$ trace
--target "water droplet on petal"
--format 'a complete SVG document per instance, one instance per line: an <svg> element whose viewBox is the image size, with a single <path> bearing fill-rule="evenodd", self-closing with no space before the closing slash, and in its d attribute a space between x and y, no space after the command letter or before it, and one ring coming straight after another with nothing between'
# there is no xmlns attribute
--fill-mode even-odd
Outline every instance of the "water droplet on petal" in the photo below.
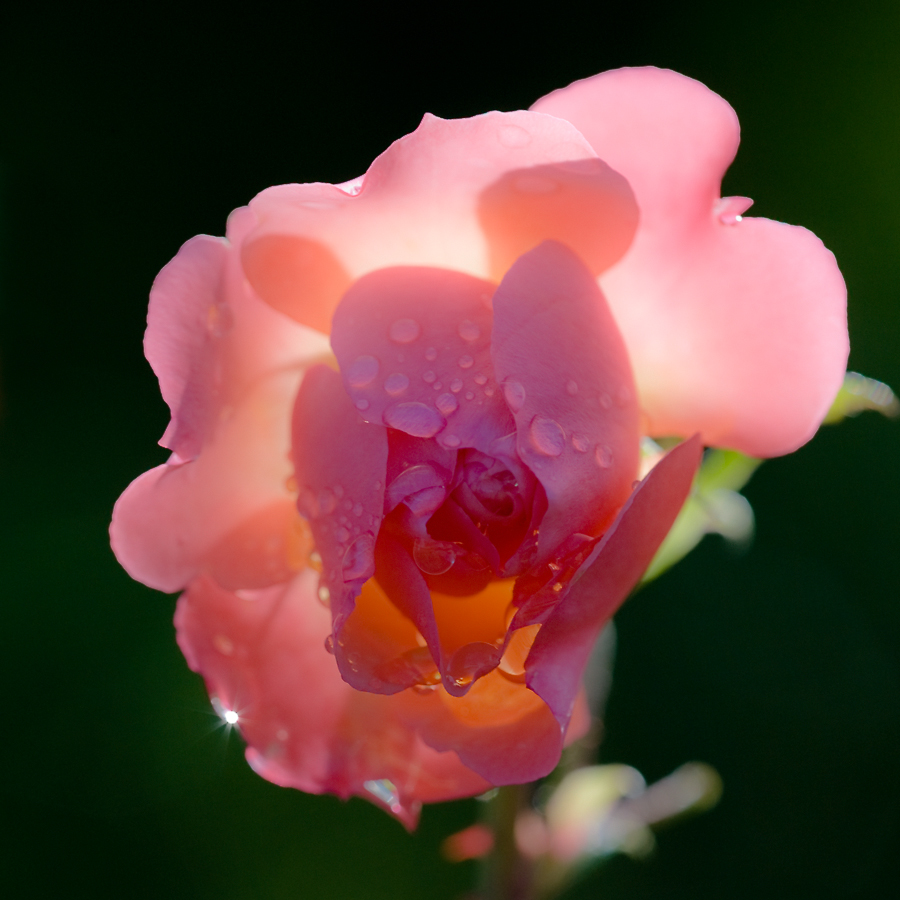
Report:
<svg viewBox="0 0 900 900"><path fill-rule="evenodd" d="M234 644L225 634L217 634L213 639L213 645L218 652L225 656L231 656L234 651Z"/></svg>
<svg viewBox="0 0 900 900"><path fill-rule="evenodd" d="M429 384L433 383L436 379L436 375L433 371L429 370L422 374L422 377L424 381Z"/></svg>
<svg viewBox="0 0 900 900"><path fill-rule="evenodd" d="M385 391L391 396L396 396L402 393L408 388L410 383L409 379L405 374L399 373L394 373L385 380L384 387Z"/></svg>
<svg viewBox="0 0 900 900"><path fill-rule="evenodd" d="M441 390L443 386L441 382L437 381L432 385L433 389L433 390L437 391Z"/></svg>
<svg viewBox="0 0 900 900"><path fill-rule="evenodd" d="M317 594L319 600L324 606L328 607L330 604L330 591L326 585L320 585L318 589Z"/></svg>
<svg viewBox="0 0 900 900"><path fill-rule="evenodd" d="M324 643L324 648L329 654L334 655L334 638L332 634L326 636ZM287 738L282 738L283 740Z"/></svg>
<svg viewBox="0 0 900 900"><path fill-rule="evenodd" d="M465 393L465 399L469 401L473 400L475 398L475 394L473 392L469 391Z"/></svg>
<svg viewBox="0 0 900 900"><path fill-rule="evenodd" d="M344 581L350 581L372 577L374 573L374 557L375 539L373 535L367 532L356 538L348 548L344 556L342 573Z"/></svg>
<svg viewBox="0 0 900 900"><path fill-rule="evenodd" d="M354 516L359 517L361 516L363 511L363 507L361 503L356 503L353 508L353 512Z"/></svg>
<svg viewBox="0 0 900 900"><path fill-rule="evenodd" d="M444 393L436 398L435 403L438 410L445 416L449 416L457 410L459 404L455 396L450 393Z"/></svg>
<svg viewBox="0 0 900 900"><path fill-rule="evenodd" d="M377 780L369 780L364 782L364 788L377 799L390 808L392 812L400 811L402 807L399 802L399 797L395 786L389 779L379 779Z"/></svg>
<svg viewBox="0 0 900 900"><path fill-rule="evenodd" d="M566 392L571 396L575 396L578 392L578 387L577 383L573 380L569 380L566 385Z"/></svg>
<svg viewBox="0 0 900 900"><path fill-rule="evenodd" d="M458 332L461 338L468 342L474 342L481 336L481 330L477 323L470 320L464 320L458 327Z"/></svg>
<svg viewBox="0 0 900 900"><path fill-rule="evenodd" d="M453 393L458 393L462 390L463 384L462 379L453 379L449 385L450 389Z"/></svg>
<svg viewBox="0 0 900 900"><path fill-rule="evenodd" d="M572 445L575 450L580 453L585 453L589 448L589 441L585 436L577 434L572 434Z"/></svg>
<svg viewBox="0 0 900 900"><path fill-rule="evenodd" d="M720 198L716 203L713 211L720 222L725 225L735 225L742 221L742 214L752 206L753 202L750 198L734 196Z"/></svg>
<svg viewBox="0 0 900 900"><path fill-rule="evenodd" d="M519 411L524 404L526 395L524 386L520 383L515 381L509 381L504 384L504 394L507 404L513 412Z"/></svg>
<svg viewBox="0 0 900 900"><path fill-rule="evenodd" d="M424 356L427 361L434 361L437 359L438 353L437 349L433 347L430 347L425 350Z"/></svg>
<svg viewBox="0 0 900 900"><path fill-rule="evenodd" d="M370 384L374 380L378 373L380 365L378 359L370 355L364 355L359 357L351 364L347 370L346 375L347 382L350 387L357 388L361 388Z"/></svg>
<svg viewBox="0 0 900 900"><path fill-rule="evenodd" d="M318 499L318 505L320 510L323 515L330 515L335 509L337 504L337 500L334 493L329 488L324 488L319 492Z"/></svg>
<svg viewBox="0 0 900 900"><path fill-rule="evenodd" d="M504 146L511 148L515 148L527 146L532 140L531 135L527 130L517 125L511 124L506 124L498 131L498 140Z"/></svg>
<svg viewBox="0 0 900 900"><path fill-rule="evenodd" d="M407 402L394 405L385 410L383 417L384 422L387 426L407 433L414 437L431 438L444 426L444 420L438 412L431 407L419 402Z"/></svg>
<svg viewBox="0 0 900 900"><path fill-rule="evenodd" d="M344 526L340 526L335 532L335 536L338 542L343 544L349 539L350 533L348 529Z"/></svg>
<svg viewBox="0 0 900 900"><path fill-rule="evenodd" d="M223 303L217 303L212 305L208 308L207 319L207 327L212 336L219 338L224 336L230 332L234 323L234 317L230 306Z"/></svg>
<svg viewBox="0 0 900 900"><path fill-rule="evenodd" d="M601 468L608 468L612 465L613 459L612 451L610 447L606 445L598 445L595 451L595 457L598 464Z"/></svg>
<svg viewBox="0 0 900 900"><path fill-rule="evenodd" d="M364 411L370 407L369 401L364 398L359 398L355 403L355 407L360 411Z"/></svg>
<svg viewBox="0 0 900 900"><path fill-rule="evenodd" d="M480 373L474 376L474 382L479 385L484 385L488 381L486 374Z"/></svg>
<svg viewBox="0 0 900 900"><path fill-rule="evenodd" d="M540 416L535 416L530 425L530 441L534 449L539 453L546 456L557 457L562 453L565 446L565 434L561 426L555 420Z"/></svg>
<svg viewBox="0 0 900 900"><path fill-rule="evenodd" d="M451 543L418 538L415 542L413 549L413 557L419 569L427 574L438 575L443 574L450 570L455 562L457 547Z"/></svg>
<svg viewBox="0 0 900 900"><path fill-rule="evenodd" d="M400 344L406 344L411 343L417 340L421 331L419 324L415 320L408 318L403 318L395 321L391 324L388 334L389 338L394 342Z"/></svg>
<svg viewBox="0 0 900 900"><path fill-rule="evenodd" d="M464 355L459 358L458 363L459 367L465 369L471 368L474 364L474 358L469 355Z"/></svg>
<svg viewBox="0 0 900 900"><path fill-rule="evenodd" d="M451 434L438 436L439 443L444 446L452 449L460 446L461 440L458 436Z"/></svg>
<svg viewBox="0 0 900 900"><path fill-rule="evenodd" d="M490 398L494 396L495 390L493 386L486 387L484 392L486 397Z"/></svg>

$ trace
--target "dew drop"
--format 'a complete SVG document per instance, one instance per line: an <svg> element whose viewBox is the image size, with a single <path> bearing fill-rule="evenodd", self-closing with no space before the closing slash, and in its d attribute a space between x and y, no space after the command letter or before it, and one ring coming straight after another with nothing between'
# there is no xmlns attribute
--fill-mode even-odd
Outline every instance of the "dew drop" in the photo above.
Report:
<svg viewBox="0 0 900 900"><path fill-rule="evenodd" d="M289 736L289 731L285 728L279 728L276 732L276 737L278 741L284 742L288 740Z"/></svg>
<svg viewBox="0 0 900 900"><path fill-rule="evenodd" d="M486 397L490 398L494 396L495 390L493 386L486 387L484 392Z"/></svg>
<svg viewBox="0 0 900 900"><path fill-rule="evenodd" d="M461 338L468 342L472 342L477 341L481 334L481 330L476 322L469 320L464 320L458 327L458 332Z"/></svg>
<svg viewBox="0 0 900 900"><path fill-rule="evenodd" d="M320 602L323 605L327 607L330 605L330 591L327 586L321 584L318 588L317 595Z"/></svg>
<svg viewBox="0 0 900 900"><path fill-rule="evenodd" d="M437 575L444 574L452 568L456 558L456 545L451 543L418 538L415 542L413 548L413 558L419 569L427 574Z"/></svg>
<svg viewBox="0 0 900 900"><path fill-rule="evenodd" d="M452 449L460 446L461 440L458 436L451 434L443 435L438 438L438 441L444 446Z"/></svg>
<svg viewBox="0 0 900 900"><path fill-rule="evenodd" d="M387 378L384 384L384 388L387 394L391 396L396 396L402 393L409 387L410 381L406 375L401 373L394 373Z"/></svg>
<svg viewBox="0 0 900 900"><path fill-rule="evenodd" d="M390 326L388 334L389 338L394 342L400 344L408 344L417 340L421 331L419 324L415 320L408 318L402 318L393 322Z"/></svg>
<svg viewBox="0 0 900 900"><path fill-rule="evenodd" d="M355 403L355 407L360 411L364 411L370 407L369 401L364 398L359 398Z"/></svg>
<svg viewBox="0 0 900 900"><path fill-rule="evenodd" d="M565 434L561 426L555 420L540 416L535 416L530 425L530 441L534 449L543 456L556 457L562 453L565 446Z"/></svg>
<svg viewBox="0 0 900 900"><path fill-rule="evenodd" d="M471 368L474 364L474 358L469 355L462 355L458 360L458 364L460 368L467 369Z"/></svg>
<svg viewBox="0 0 900 900"><path fill-rule="evenodd" d="M374 559L375 537L370 533L366 532L357 537L347 549L344 555L342 573L344 581L350 581L373 577L375 569Z"/></svg>
<svg viewBox="0 0 900 900"><path fill-rule="evenodd" d="M427 361L434 361L437 359L438 353L437 349L433 347L430 347L425 350L424 356Z"/></svg>
<svg viewBox="0 0 900 900"><path fill-rule="evenodd" d="M462 379L453 379L449 385L450 389L453 393L458 393L462 390L463 384Z"/></svg>
<svg viewBox="0 0 900 900"><path fill-rule="evenodd" d="M457 410L459 404L455 396L450 393L445 393L438 396L435 401L436 408L445 416L449 416Z"/></svg>
<svg viewBox="0 0 900 900"><path fill-rule="evenodd" d="M572 445L575 450L580 453L586 453L589 448L589 441L585 436L577 434L572 434Z"/></svg>
<svg viewBox="0 0 900 900"><path fill-rule="evenodd" d="M362 388L372 383L378 373L380 365L378 359L370 355L363 355L354 360L347 370L346 375L347 384L353 388Z"/></svg>
<svg viewBox="0 0 900 900"><path fill-rule="evenodd" d="M498 135L499 142L504 146L511 148L515 148L527 146L531 141L531 136L529 132L522 127L512 124L507 124L500 129Z"/></svg>
<svg viewBox="0 0 900 900"><path fill-rule="evenodd" d="M482 373L478 373L480 374L475 375L473 380L476 384L481 385L485 385L488 379L486 375Z"/></svg>
<svg viewBox="0 0 900 900"><path fill-rule="evenodd" d="M363 514L363 507L361 503L356 503L353 508L352 512L353 512L354 516L359 517Z"/></svg>
<svg viewBox="0 0 900 900"><path fill-rule="evenodd" d="M429 384L433 383L436 379L436 375L433 371L429 370L422 375L424 381Z"/></svg>
<svg viewBox="0 0 900 900"><path fill-rule="evenodd" d="M334 655L334 638L332 634L328 634L324 641L324 648L330 655ZM283 741L286 738L282 738Z"/></svg>
<svg viewBox="0 0 900 900"><path fill-rule="evenodd" d="M473 400L475 398L475 394L473 392L469 391L465 393L465 399L469 401Z"/></svg>
<svg viewBox="0 0 900 900"><path fill-rule="evenodd" d="M724 225L735 225L742 221L743 215L750 207L754 202L749 198L733 196L720 198L716 203L714 207L714 215L716 215L720 223Z"/></svg>
<svg viewBox="0 0 900 900"><path fill-rule="evenodd" d="M234 644L225 634L217 634L213 639L213 645L218 652L225 656L231 656L234 651Z"/></svg>
<svg viewBox="0 0 900 900"><path fill-rule="evenodd" d="M610 447L606 445L598 445L595 451L595 457L598 464L601 468L608 468L612 465L613 459L612 451Z"/></svg>
<svg viewBox="0 0 900 900"><path fill-rule="evenodd" d="M520 383L515 381L509 381L504 384L504 394L507 404L513 412L518 412L524 404L526 395L524 386Z"/></svg>
<svg viewBox="0 0 900 900"><path fill-rule="evenodd" d="M335 536L338 542L342 544L346 542L350 538L350 533L348 529L344 526L340 526L335 532Z"/></svg>
<svg viewBox="0 0 900 900"><path fill-rule="evenodd" d="M333 489L335 495L337 499L343 498L345 492L343 486L339 484L335 484Z"/></svg>
<svg viewBox="0 0 900 900"><path fill-rule="evenodd" d="M334 493L329 488L324 488L319 492L318 499L318 505L322 515L330 515L335 509L337 504L337 500Z"/></svg>
<svg viewBox="0 0 900 900"><path fill-rule="evenodd" d="M573 380L569 380L566 385L566 392L571 396L575 396L578 392L578 387L577 383Z"/></svg>
<svg viewBox="0 0 900 900"><path fill-rule="evenodd" d="M404 432L414 437L429 438L433 437L444 425L444 420L436 410L420 402L404 402L389 407L384 411L383 418L384 422L387 426Z"/></svg>
<svg viewBox="0 0 900 900"><path fill-rule="evenodd" d="M342 505L343 509L348 512L353 509L353 502L349 499L345 499ZM349 521L343 515L340 520L345 524Z"/></svg>

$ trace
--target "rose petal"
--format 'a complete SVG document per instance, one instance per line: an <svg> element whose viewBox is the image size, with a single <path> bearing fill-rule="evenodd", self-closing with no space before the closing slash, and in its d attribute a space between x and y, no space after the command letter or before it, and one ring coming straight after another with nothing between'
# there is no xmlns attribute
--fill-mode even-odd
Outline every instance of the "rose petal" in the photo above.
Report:
<svg viewBox="0 0 900 900"><path fill-rule="evenodd" d="M265 190L250 203L260 225L248 238L243 250L264 297L301 322L325 329L341 296L335 291L315 292L301 302L283 302L287 290L269 290L262 282L283 285L296 260L307 253L316 257L317 274L331 267L320 258L323 247L352 279L384 267L412 265L444 267L484 278L489 276L488 246L477 216L479 195L511 170L596 157L578 130L561 120L531 112L492 113L468 119L446 121L427 114L416 131L392 144L371 166L355 195L330 185L284 185ZM257 251L253 244L273 236L299 238L302 243L276 243ZM277 266L271 276L254 264L256 253ZM514 218L520 211L510 208L507 213Z"/></svg>
<svg viewBox="0 0 900 900"><path fill-rule="evenodd" d="M702 453L702 444L696 436L672 449L651 471L638 487L572 581L568 591L539 631L526 662L526 684L551 707L561 727L565 728L570 717L588 656L600 631L637 583L673 523L687 496Z"/></svg>
<svg viewBox="0 0 900 900"><path fill-rule="evenodd" d="M573 532L600 533L628 496L638 468L639 446L639 416L631 369L622 340L592 274L572 251L560 243L548 241L521 257L509 271L495 294L492 351L496 372L516 421L518 454L544 486L549 505L540 527L539 550L545 556Z"/></svg>
<svg viewBox="0 0 900 900"><path fill-rule="evenodd" d="M294 501L288 482L292 472L289 461L290 433L287 413L303 374L299 371L285 371L264 380L247 392L235 408L221 410L201 454L191 462L162 465L138 477L117 500L110 529L113 548L119 562L133 577L154 588L169 592L182 589L203 570L229 584L233 584L233 575L240 570L248 580L242 587L259 587L279 581L300 564L293 517L270 510ZM285 554L280 566L273 558L280 546ZM241 558L229 559L225 545Z"/></svg>
<svg viewBox="0 0 900 900"><path fill-rule="evenodd" d="M363 583L374 574L374 551L383 516L388 446L386 428L364 422L358 415L343 389L340 376L327 366L316 366L309 371L297 395L292 424L292 454L299 491L298 508L309 521L323 568L320 586L328 591L332 610L336 658L344 679L359 690L379 690L383 685L368 683L365 672L359 670L342 643L341 632Z"/></svg>
<svg viewBox="0 0 900 900"><path fill-rule="evenodd" d="M622 257L632 241L638 222L638 208L627 180L599 159L585 159L510 171L483 191L479 199L479 219L490 243L492 277L500 280L518 257L548 239L564 243L577 253L594 275L599 275Z"/></svg>
<svg viewBox="0 0 900 900"><path fill-rule="evenodd" d="M813 435L841 384L848 352L845 285L831 253L808 231L763 219L736 220L733 210L719 200L720 181L738 146L738 123L731 106L700 83L669 71L648 68L616 70L576 83L537 102L533 108L572 122L589 140L599 156L628 179L641 209L641 222L631 250L601 281L628 348L652 433L687 435L701 430L705 443L732 447L758 457L790 452Z"/></svg>
<svg viewBox="0 0 900 900"><path fill-rule="evenodd" d="M397 699L356 692L342 681L323 643L331 627L328 612L317 602L315 574L308 570L287 586L236 595L218 588L209 578L198 579L180 599L176 616L178 641L191 667L204 675L209 691L223 708L237 712L237 726L248 743L247 758L257 772L274 783L314 793L335 793L344 798L354 794L380 804L410 828L415 826L421 804L467 796L488 788L487 782L462 765L455 753L439 753L424 744L404 722Z"/></svg>
<svg viewBox="0 0 900 900"><path fill-rule="evenodd" d="M345 295L335 314L331 339L347 392L366 421L380 423L419 438L436 438L439 445L451 449L474 447L484 450L513 427L494 377L490 347L492 317L490 306L493 284L464 274L440 269L410 267L383 269L360 278Z"/></svg>

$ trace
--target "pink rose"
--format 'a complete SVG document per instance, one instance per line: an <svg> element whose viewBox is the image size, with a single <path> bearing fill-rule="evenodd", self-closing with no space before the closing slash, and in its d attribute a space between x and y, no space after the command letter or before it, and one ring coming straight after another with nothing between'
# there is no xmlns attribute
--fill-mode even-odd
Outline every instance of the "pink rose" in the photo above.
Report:
<svg viewBox="0 0 900 900"><path fill-rule="evenodd" d="M420 805L546 775L587 719L579 693L582 668L599 631L642 575L687 495L704 443L765 457L789 452L811 438L841 383L847 355L844 284L831 254L806 229L741 216L751 201L719 197L719 183L738 146L738 125L731 107L701 84L666 70L626 69L599 75L541 99L532 110L448 122L427 115L416 132L390 146L357 183L274 186L231 215L225 239L197 236L161 272L152 289L145 348L173 417L161 443L173 452L168 463L140 476L119 499L111 528L115 553L132 576L161 591L183 591L176 613L179 643L191 667L202 673L215 703L242 730L251 766L277 784L374 799L411 826ZM686 438L636 486L642 435Z"/></svg>

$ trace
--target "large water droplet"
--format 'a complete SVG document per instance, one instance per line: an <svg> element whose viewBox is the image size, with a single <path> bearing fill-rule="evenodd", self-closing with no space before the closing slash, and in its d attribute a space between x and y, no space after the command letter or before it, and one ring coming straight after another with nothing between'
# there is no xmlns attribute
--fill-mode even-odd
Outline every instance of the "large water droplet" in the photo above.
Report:
<svg viewBox="0 0 900 900"><path fill-rule="evenodd" d="M471 368L474 364L474 358L469 355L462 355L458 360L458 364L460 368L466 369Z"/></svg>
<svg viewBox="0 0 900 900"><path fill-rule="evenodd" d="M457 546L451 543L418 538L415 542L413 549L413 556L417 566L427 574L437 575L444 574L452 568L456 558Z"/></svg>
<svg viewBox="0 0 900 900"><path fill-rule="evenodd" d="M406 375L401 373L394 373L387 378L384 384L384 388L387 394L391 396L396 396L402 393L409 387L410 381Z"/></svg>
<svg viewBox="0 0 900 900"><path fill-rule="evenodd" d="M378 359L370 355L363 355L354 360L348 368L346 374L347 384L353 388L361 388L371 384L376 377L378 373L380 365Z"/></svg>
<svg viewBox="0 0 900 900"><path fill-rule="evenodd" d="M505 399L508 405L513 412L518 412L524 404L526 395L525 389L523 385L516 381L508 381L503 386Z"/></svg>
<svg viewBox="0 0 900 900"><path fill-rule="evenodd" d="M450 393L445 393L438 396L435 401L436 408L445 416L449 416L457 410L459 404L455 396Z"/></svg>
<svg viewBox="0 0 900 900"><path fill-rule="evenodd" d="M464 320L458 327L458 332L461 338L468 342L474 342L481 336L481 330L478 324L470 320Z"/></svg>
<svg viewBox="0 0 900 900"><path fill-rule="evenodd" d="M420 402L406 402L394 405L385 410L383 417L384 423L389 427L402 431L415 437L432 438L444 425L444 421L440 414L435 409Z"/></svg>
<svg viewBox="0 0 900 900"><path fill-rule="evenodd" d="M613 461L613 456L611 448L606 445L598 445L595 451L595 457L598 464L601 468L610 468Z"/></svg>
<svg viewBox="0 0 900 900"><path fill-rule="evenodd" d="M540 454L551 457L557 457L562 453L566 443L565 434L561 426L555 420L540 416L535 416L530 425L530 441L534 449Z"/></svg>
<svg viewBox="0 0 900 900"><path fill-rule="evenodd" d="M347 549L343 561L343 581L351 581L359 579L368 579L374 575L374 557L375 539L373 535L367 532L358 536Z"/></svg>
<svg viewBox="0 0 900 900"><path fill-rule="evenodd" d="M390 339L394 342L400 344L406 344L411 343L417 340L421 331L419 324L415 320L408 318L403 318L395 321L391 324L388 334Z"/></svg>

